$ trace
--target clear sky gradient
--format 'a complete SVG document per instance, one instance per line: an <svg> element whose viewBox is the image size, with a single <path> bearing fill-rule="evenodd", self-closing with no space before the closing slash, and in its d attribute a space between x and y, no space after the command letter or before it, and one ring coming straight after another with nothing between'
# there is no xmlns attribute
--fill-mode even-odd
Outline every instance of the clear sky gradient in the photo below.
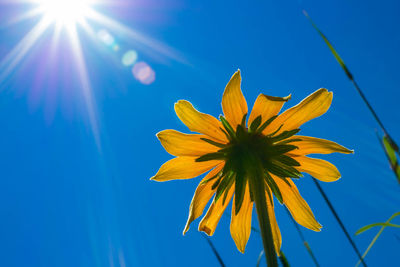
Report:
<svg viewBox="0 0 400 267"><path fill-rule="evenodd" d="M90 34L81 26L76 26L85 68L78 63L71 36L63 29L56 43L54 39L54 24L50 26L0 83L0 265L9 267L20 266L44 267L99 266L219 266L215 256L197 228L199 220L195 221L186 236L182 236L190 202L200 178L160 183L149 181L163 163L172 157L162 147L154 134L164 129L175 129L189 133L174 113L173 104L180 99L190 100L200 111L217 116L222 112L220 103L223 91L232 74L239 68L242 73L242 89L250 107L259 93L277 96L293 95L286 108L294 105L318 88L324 87L334 92L333 105L325 115L304 125L300 133L336 141L356 151L354 155L328 155L320 157L334 163L342 173L342 180L322 185L352 235L363 225L387 220L400 206L400 189L378 142L375 131L382 135L378 126L324 43L301 12L304 7L317 24L335 45L394 139L400 140L399 89L400 1L349 1L341 0L319 1L244 1L126 0L92 7L98 12L126 26L117 27L97 21L86 20L94 32L105 31L115 39L110 43ZM322 266L354 266L358 259L309 176L295 182L323 228L319 233L300 227ZM0 78L10 65L6 57L40 20L38 15L15 23L17 17L32 9L33 5L0 0ZM228 208L211 239L227 266L255 266L262 244L259 234L252 232L244 255L237 250L229 234L230 212ZM314 266L284 208L276 204L277 219L283 236L283 250L292 266ZM368 266L395 266L398 259L400 232L396 229L386 229L366 258ZM139 62L146 62L155 73L155 81L145 85L132 75L132 67L123 66L121 59L127 50L136 50ZM376 228L353 238L362 253L376 233ZM82 77L87 77L86 86L82 86ZM253 215L253 225L258 227L257 220Z"/></svg>

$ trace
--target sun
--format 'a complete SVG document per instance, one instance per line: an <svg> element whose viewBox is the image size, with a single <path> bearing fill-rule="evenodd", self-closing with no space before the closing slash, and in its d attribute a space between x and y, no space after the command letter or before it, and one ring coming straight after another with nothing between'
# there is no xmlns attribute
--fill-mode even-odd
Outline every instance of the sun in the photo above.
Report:
<svg viewBox="0 0 400 267"><path fill-rule="evenodd" d="M94 41L96 46L99 40L104 41L97 33L104 31L114 31L125 37L134 41L136 45L158 56L166 57L182 63L189 64L178 53L171 48L103 14L99 11L107 6L123 4L131 5L124 0L6 0L0 0L0 8L3 12L3 5L13 5L17 3L23 12L14 15L6 23L10 26L25 21L34 22L30 19L34 19L35 23L26 24L32 25L23 36L8 53L0 58L0 90L15 72L39 46L39 41L44 38L48 38L42 44L49 48L45 58L40 55L48 64L52 64L52 77L59 74L57 66L64 66L55 61L60 53L64 56L66 52L71 52L70 57L66 57L68 64L76 73L91 129L96 143L100 150L100 134L96 103L82 46L87 44L82 44L80 35L85 33L87 41ZM136 68L132 70L133 76L142 83L149 84L155 80L155 72L143 61L136 64ZM130 53L128 61L135 62L137 55ZM110 40L114 42L108 33L106 44ZM45 64L39 66L44 68Z"/></svg>
<svg viewBox="0 0 400 267"><path fill-rule="evenodd" d="M81 23L89 13L91 5L96 1L92 0L35 0L34 2L38 5L41 11L46 19L52 22L68 28L73 26L78 23Z"/></svg>

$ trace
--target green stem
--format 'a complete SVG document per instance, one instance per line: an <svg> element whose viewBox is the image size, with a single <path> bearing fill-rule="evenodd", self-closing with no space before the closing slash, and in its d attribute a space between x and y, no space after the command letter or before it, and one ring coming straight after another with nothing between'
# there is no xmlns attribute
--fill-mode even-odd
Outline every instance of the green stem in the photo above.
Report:
<svg viewBox="0 0 400 267"><path fill-rule="evenodd" d="M223 261L222 258L219 253L210 239L207 235L203 234L203 238L204 237L211 248L217 259L221 267L226 267L226 266Z"/></svg>
<svg viewBox="0 0 400 267"><path fill-rule="evenodd" d="M361 254L353 240L347 230L340 218L329 199L317 180L313 177L312 178L313 182L314 182L324 199L334 216L336 220L341 228L343 232L347 238L364 267L368 267L367 266L364 260L361 255Z"/></svg>
<svg viewBox="0 0 400 267"><path fill-rule="evenodd" d="M381 227L381 228L374 238L373 239L359 261L357 263L355 266L357 267L359 266L361 262L365 257L368 253L374 244L385 228L386 227Z"/></svg>
<svg viewBox="0 0 400 267"><path fill-rule="evenodd" d="M292 216L286 206L285 209L287 213L294 225L299 235L301 240L302 240L303 244L306 248L307 251L311 257L314 263L317 267L321 267L320 266L314 254L304 236L299 226Z"/></svg>
<svg viewBox="0 0 400 267"><path fill-rule="evenodd" d="M254 168L253 176L249 181L253 195L256 206L257 214L258 219L262 237L264 249L266 257L267 266L272 267L277 267L278 265L277 260L272 233L270 222L267 209L267 204L265 194L265 186L262 168Z"/></svg>
<svg viewBox="0 0 400 267"><path fill-rule="evenodd" d="M361 262L366 256L372 247L375 243L378 238L382 233L385 228L389 226L391 226L390 223L392 219L399 215L400 215L400 212L396 212L398 213L393 214L386 222L387 225L382 226L378 233L376 235L373 239L364 253L359 261L357 262L356 267L358 267ZM358 233L360 231L359 229Z"/></svg>
<svg viewBox="0 0 400 267"><path fill-rule="evenodd" d="M314 28L317 31L331 51L335 58L342 68L360 96L370 111L376 121L387 136L390 143L394 150L399 154L400 152L399 147L395 141L393 140L384 126L382 122L373 108L366 97L361 89L358 85L350 71L345 64L343 60L325 35L317 26L305 10L303 10L303 12Z"/></svg>

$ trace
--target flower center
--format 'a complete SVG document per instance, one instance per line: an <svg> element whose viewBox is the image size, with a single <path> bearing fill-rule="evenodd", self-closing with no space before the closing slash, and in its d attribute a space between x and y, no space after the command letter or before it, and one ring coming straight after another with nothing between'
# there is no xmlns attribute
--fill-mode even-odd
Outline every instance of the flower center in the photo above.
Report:
<svg viewBox="0 0 400 267"><path fill-rule="evenodd" d="M240 210L247 182L252 182L252 179L260 173L264 176L266 182L271 190L280 202L281 200L280 191L271 177L272 174L286 181L287 178L298 178L303 175L294 167L301 165L287 153L298 148L292 143L300 140L298 139L287 139L299 132L299 129L292 130L279 133L280 127L275 132L266 134L262 132L277 116L270 118L261 125L262 120L261 116L257 117L247 129L245 123L245 115L241 124L234 130L227 120L223 116L219 116L224 128L222 130L230 141L226 144L221 144L211 140L203 139L203 140L221 148L217 152L204 155L196 159L197 162L212 160L224 160L225 164L223 170L218 174L207 181L214 180L213 189L218 188L216 194L215 201L225 192L225 197L231 185L235 184L235 193L236 213Z"/></svg>
<svg viewBox="0 0 400 267"><path fill-rule="evenodd" d="M271 155L267 155L273 150L273 145L270 139L266 137L259 133L253 133L248 131L248 129L244 129L242 126L238 126L237 132L237 139L229 141L228 147L230 147L229 152L228 158L233 157L239 158L240 157L248 157L250 156L258 158L262 162L268 162Z"/></svg>

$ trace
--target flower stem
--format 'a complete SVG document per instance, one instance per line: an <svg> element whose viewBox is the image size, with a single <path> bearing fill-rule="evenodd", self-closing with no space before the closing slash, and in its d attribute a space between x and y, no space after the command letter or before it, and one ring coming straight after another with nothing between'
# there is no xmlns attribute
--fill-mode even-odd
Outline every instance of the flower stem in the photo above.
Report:
<svg viewBox="0 0 400 267"><path fill-rule="evenodd" d="M257 214L258 219L261 232L261 236L263 241L264 250L266 257L267 267L278 267L277 260L272 233L270 222L267 209L267 204L265 194L265 186L262 168L254 168L253 176L249 181L253 195L256 206Z"/></svg>

